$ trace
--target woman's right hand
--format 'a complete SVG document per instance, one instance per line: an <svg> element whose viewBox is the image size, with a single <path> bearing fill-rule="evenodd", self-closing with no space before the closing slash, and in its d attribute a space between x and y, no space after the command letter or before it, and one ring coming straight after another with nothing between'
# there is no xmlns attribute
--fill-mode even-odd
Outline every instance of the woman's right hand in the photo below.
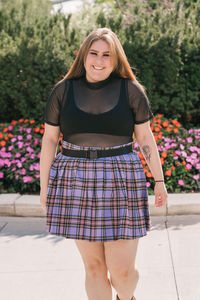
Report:
<svg viewBox="0 0 200 300"><path fill-rule="evenodd" d="M46 212L46 204L47 194L47 190L45 189L46 190L41 189L40 194L40 202L42 206L42 207Z"/></svg>

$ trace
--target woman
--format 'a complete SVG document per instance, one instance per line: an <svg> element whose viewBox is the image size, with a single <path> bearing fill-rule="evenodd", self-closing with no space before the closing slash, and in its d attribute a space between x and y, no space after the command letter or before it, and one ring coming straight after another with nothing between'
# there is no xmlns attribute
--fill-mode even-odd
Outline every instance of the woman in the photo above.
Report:
<svg viewBox="0 0 200 300"><path fill-rule="evenodd" d="M41 203L47 214L47 231L53 234L59 235L74 239L83 260L86 274L86 279L85 283L88 300L112 300L112 294L111 283L117 292L116 299L126 300L135 299L133 294L137 284L139 275L135 267L135 260L139 238L146 235L150 227L146 182L142 164L137 154L132 148L134 135L155 179L155 205L159 207L165 204L167 196L160 160L154 138L151 131L149 121L153 116L143 88L138 82L132 72L123 49L117 37L110 29L101 28L94 31L85 39L71 68L63 80L55 86L47 102L45 113L45 132L43 138L41 156ZM61 130L63 134L62 152L55 156ZM108 279L108 270L110 275Z"/></svg>

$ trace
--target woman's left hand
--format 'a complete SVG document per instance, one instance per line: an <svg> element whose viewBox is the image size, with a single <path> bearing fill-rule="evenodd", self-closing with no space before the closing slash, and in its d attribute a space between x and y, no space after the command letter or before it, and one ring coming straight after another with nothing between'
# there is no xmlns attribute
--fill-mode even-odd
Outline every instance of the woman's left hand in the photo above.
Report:
<svg viewBox="0 0 200 300"><path fill-rule="evenodd" d="M167 192L164 182L156 182L155 185L154 189L155 197L155 205L156 207L160 207L164 205L165 205L168 195Z"/></svg>

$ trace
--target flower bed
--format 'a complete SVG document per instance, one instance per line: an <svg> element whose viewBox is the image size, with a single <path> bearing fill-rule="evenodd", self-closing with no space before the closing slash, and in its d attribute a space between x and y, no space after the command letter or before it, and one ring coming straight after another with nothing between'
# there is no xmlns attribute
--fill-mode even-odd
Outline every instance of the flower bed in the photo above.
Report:
<svg viewBox="0 0 200 300"><path fill-rule="evenodd" d="M0 164L1 168L0 175L1 181L0 188L0 192L37 193L39 193L39 162L42 136L44 131L44 124L36 124L34 120L25 119L21 119L17 121L13 120L10 124L0 124ZM157 143L164 174L166 185L168 192L178 193L183 192L200 192L200 186L199 174L200 166L200 129L195 129L185 130L177 120L168 120L160 114L153 118L151 122L151 128ZM136 142L134 147L139 153L147 179L147 185L149 189L149 194L153 194L154 180L151 173ZM59 147L60 149L62 137L60 137Z"/></svg>

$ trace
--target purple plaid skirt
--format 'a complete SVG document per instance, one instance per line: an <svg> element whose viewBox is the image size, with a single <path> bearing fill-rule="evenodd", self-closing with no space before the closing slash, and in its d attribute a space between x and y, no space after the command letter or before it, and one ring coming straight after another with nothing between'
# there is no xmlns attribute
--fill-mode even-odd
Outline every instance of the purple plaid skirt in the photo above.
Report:
<svg viewBox="0 0 200 300"><path fill-rule="evenodd" d="M116 156L93 159L72 157L66 156L61 153L57 155L52 165L50 172L46 206L47 210L47 232L68 238L92 241L111 241L121 239L133 239L145 236L150 228L150 220L148 206L148 197L146 185L146 179L140 159L137 153L133 152ZM132 142L122 145L110 147L88 147L75 145L64 141L63 148L78 150L99 149L111 149L132 144Z"/></svg>

